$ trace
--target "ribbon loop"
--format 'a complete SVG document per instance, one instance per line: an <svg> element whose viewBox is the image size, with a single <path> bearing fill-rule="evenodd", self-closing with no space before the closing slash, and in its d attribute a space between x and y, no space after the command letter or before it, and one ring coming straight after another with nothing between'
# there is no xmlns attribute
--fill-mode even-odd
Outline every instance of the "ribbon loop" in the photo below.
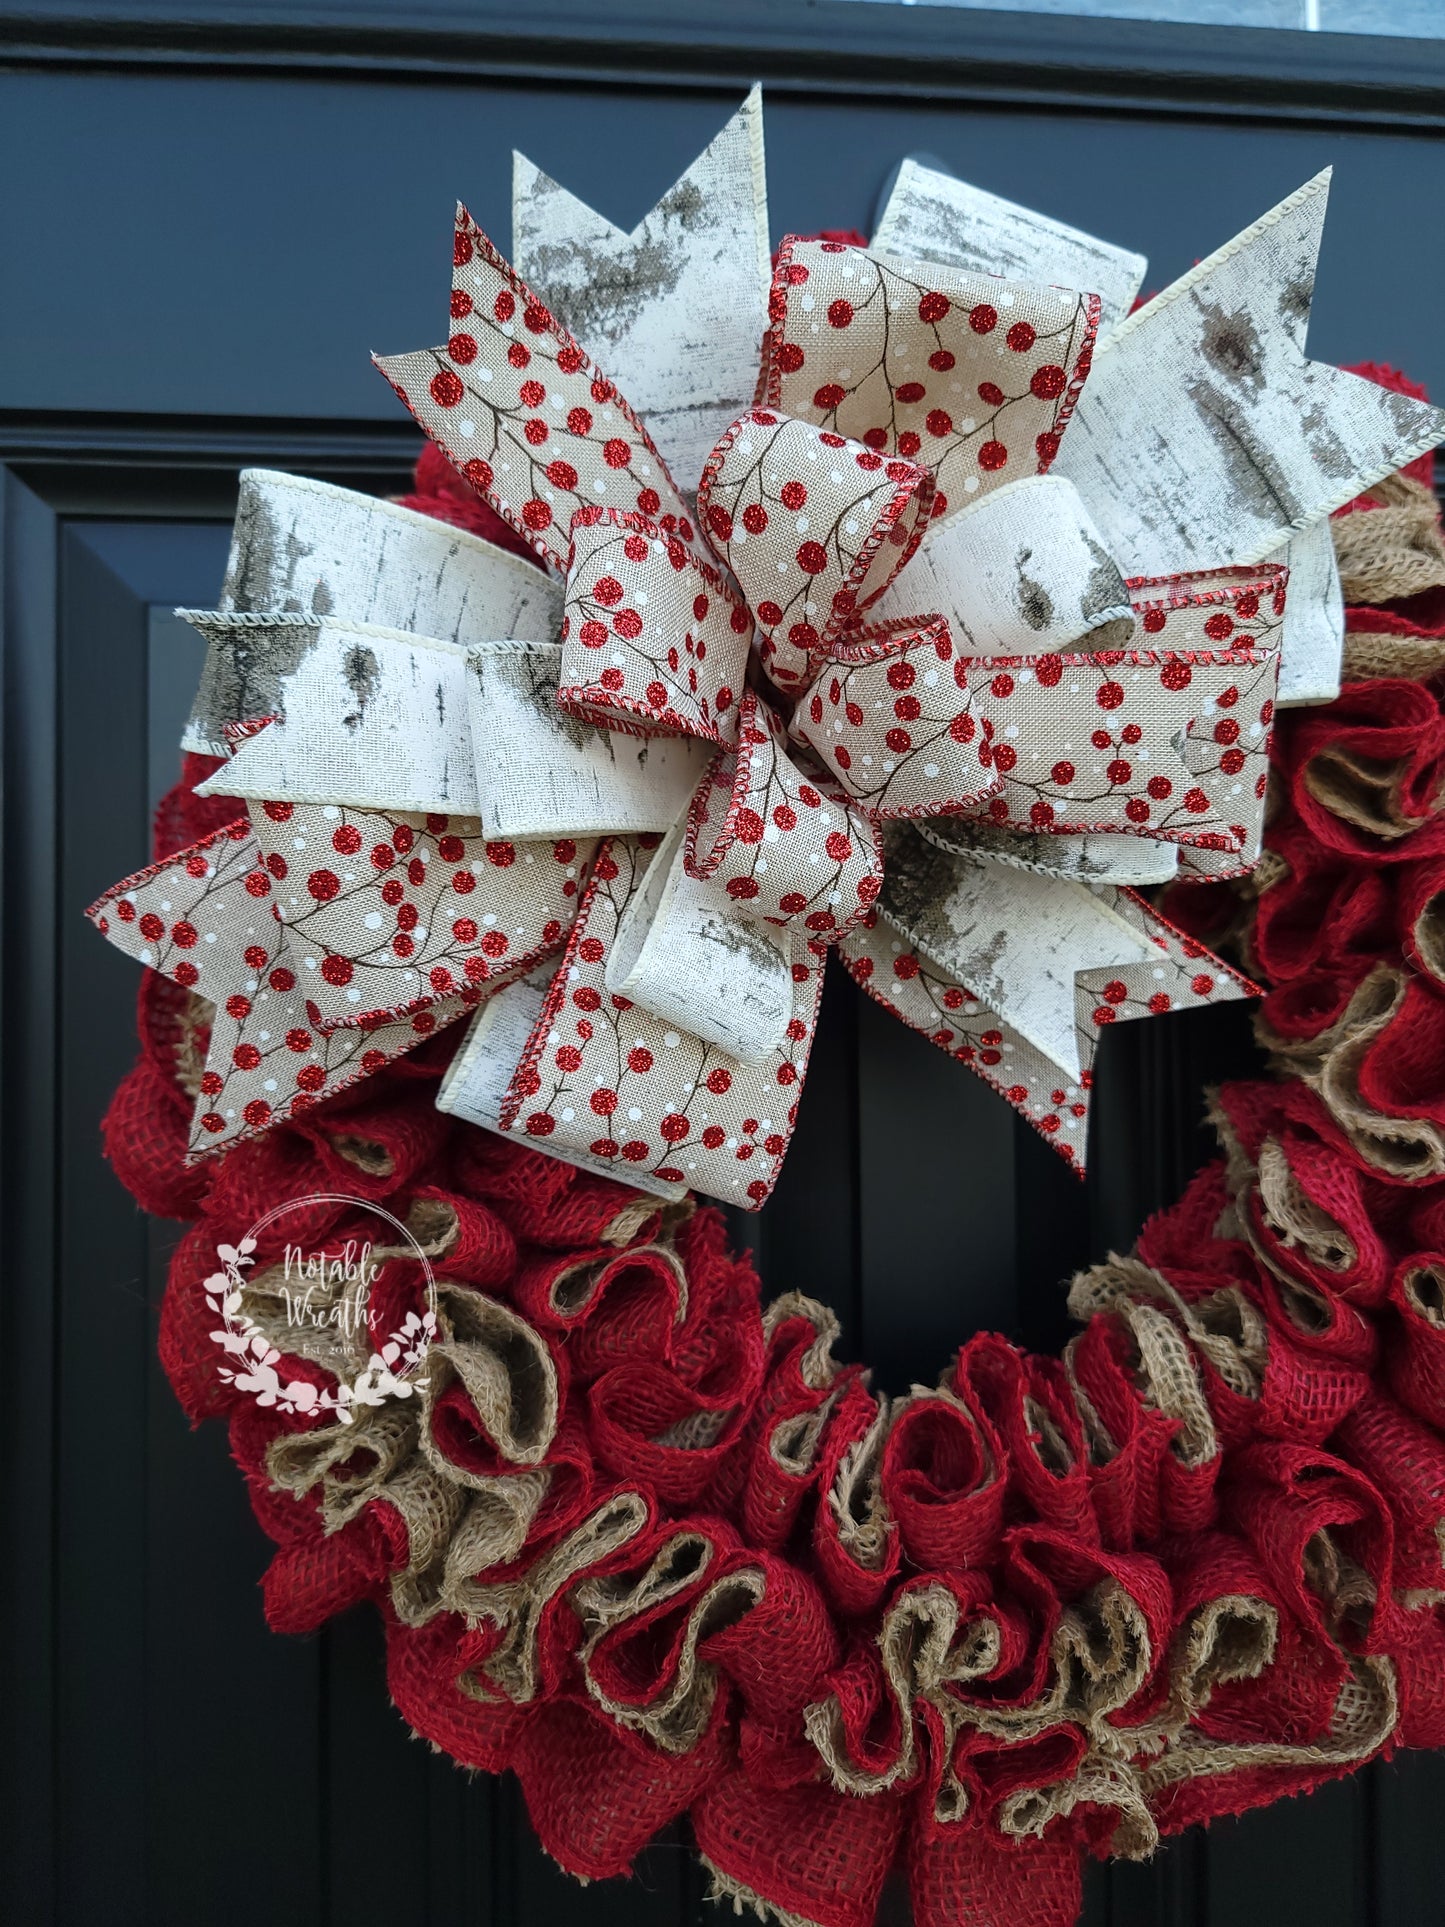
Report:
<svg viewBox="0 0 1445 1927"><path fill-rule="evenodd" d="M717 570L679 540L639 515L585 508L574 518L565 605L559 703L570 714L615 731L690 735L723 744L737 740L737 702L744 686L752 624L748 610Z"/></svg>
<svg viewBox="0 0 1445 1927"><path fill-rule="evenodd" d="M235 524L218 615L250 614L249 631L199 629L210 645L192 713L182 738L182 749L214 756L228 755L227 723L285 711L282 684L296 666L286 628L293 622L313 623L341 611L350 623L460 644L479 633L543 643L554 639L561 605L559 584L525 560L465 531L389 501L351 495L328 484L263 469L242 470ZM269 637L260 617L270 618L277 632Z"/></svg>
<svg viewBox="0 0 1445 1927"><path fill-rule="evenodd" d="M677 861L661 852L650 861L641 841L613 838L600 847L571 939L502 1102L499 1124L567 1157L577 1150L602 1161L624 1181L643 1173L664 1184L682 1183L754 1209L769 1193L788 1142L814 1030L823 974L820 958L795 940L788 974L793 1002L781 1043L754 1066L697 1034L651 1014L613 989L621 922L643 883L678 875ZM761 943L788 942L783 934L728 918L728 934Z"/></svg>
<svg viewBox="0 0 1445 1927"><path fill-rule="evenodd" d="M689 872L684 829L680 823L663 845L623 911L606 966L606 987L624 1010L635 1004L651 1017L720 1049L742 1064L761 1065L785 1042L794 1004L791 936L755 920L736 917L728 899Z"/></svg>
<svg viewBox="0 0 1445 1927"><path fill-rule="evenodd" d="M875 819L927 816L968 809L1001 788L1002 775L981 760L982 739L967 681L946 622L936 617L921 627L904 620L871 628L834 652L833 659L799 705L792 722L793 735L813 749L862 810Z"/></svg>
<svg viewBox="0 0 1445 1927"><path fill-rule="evenodd" d="M1006 655L1086 647L1120 647L1128 643L1135 626L1128 588L1072 482L1054 475L1029 475L975 499L961 514L931 532L905 581L892 585L876 611L881 620L922 609L942 611L967 654Z"/></svg>
<svg viewBox="0 0 1445 1927"><path fill-rule="evenodd" d="M474 645L467 654L467 688L480 815L488 836L518 839L620 833L665 832L683 810L711 754L709 745L691 736L634 737L596 730L560 709L558 681L563 652L560 644L530 645L501 641Z"/></svg>
<svg viewBox="0 0 1445 1927"><path fill-rule="evenodd" d="M1079 834L1101 832L1152 837L1183 845L1235 850L1239 842L1206 786L1193 781L1180 749L1199 710L1260 659L1255 652L1245 649L1196 652L1145 650L965 660L958 665L970 681L982 734L979 758L1003 778L1002 788L982 809L992 823L1026 831Z"/></svg>
<svg viewBox="0 0 1445 1927"><path fill-rule="evenodd" d="M379 1028L505 972L528 968L556 947L573 921L595 844L570 838L525 844L485 839L478 819L433 813L396 815L335 806L297 805L272 800L253 810L253 830L269 889L257 902L272 908L301 964L300 979L313 1025L323 1032L344 1027Z"/></svg>
<svg viewBox="0 0 1445 1927"><path fill-rule="evenodd" d="M698 508L706 539L740 582L760 630L760 660L778 686L794 691L806 681L812 664L859 612L877 598L917 548L931 511L934 484L928 472L907 459L885 459L864 444L766 410L754 410L735 421L710 457L698 491Z"/></svg>
<svg viewBox="0 0 1445 1927"><path fill-rule="evenodd" d="M1003 281L932 264L905 262L831 242L803 242L789 236L780 250L772 288L760 394L770 406L861 440L876 452L924 461L936 478L940 518L1015 477L1048 470L1089 369L1100 309L1097 295Z"/></svg>
<svg viewBox="0 0 1445 1927"><path fill-rule="evenodd" d="M834 942L856 923L877 897L882 880L882 855L876 830L835 791L806 780L785 752L781 725L751 691L744 701L739 743L734 751L719 757L694 796L687 822L685 849L688 874L723 890L734 913L806 932L816 941Z"/></svg>

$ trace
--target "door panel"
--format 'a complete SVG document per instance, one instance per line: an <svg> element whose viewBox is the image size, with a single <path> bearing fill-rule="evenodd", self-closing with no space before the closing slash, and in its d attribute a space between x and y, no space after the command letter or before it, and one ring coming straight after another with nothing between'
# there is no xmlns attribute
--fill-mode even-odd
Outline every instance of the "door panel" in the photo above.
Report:
<svg viewBox="0 0 1445 1927"><path fill-rule="evenodd" d="M459 197L502 246L510 235L511 150L518 148L630 229L734 111L741 89L676 95L632 88L409 86L281 79L0 72L0 258L28 265L6 294L12 353L0 360L0 407L168 415L398 420L400 408L366 358L433 343L444 323L452 210ZM1445 347L1434 319L1445 306L1445 253L1418 243L1405 207L1445 201L1445 144L1382 133L1173 120L803 96L779 90L766 96L772 234L854 225L867 231L889 172L906 153L931 156L967 179L1149 254L1151 289L1164 285L1328 164L1336 169L1310 342L1325 360L1389 360L1445 393ZM1401 245L1384 251L1373 243L1380 221L1399 220Z"/></svg>

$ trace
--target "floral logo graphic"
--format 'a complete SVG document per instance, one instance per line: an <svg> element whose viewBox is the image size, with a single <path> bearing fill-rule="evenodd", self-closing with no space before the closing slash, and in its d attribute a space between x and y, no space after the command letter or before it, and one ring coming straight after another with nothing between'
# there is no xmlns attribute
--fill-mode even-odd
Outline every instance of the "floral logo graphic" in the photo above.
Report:
<svg viewBox="0 0 1445 1927"><path fill-rule="evenodd" d="M438 1332L435 1280L427 1254L404 1223L379 1205L343 1194L315 1194L291 1200L263 1216L236 1244L218 1243L217 1254L223 1268L202 1281L206 1302L221 1323L209 1335L226 1356L217 1369L225 1382L253 1395L259 1404L286 1413L331 1413L340 1423L351 1423L358 1407L370 1407L425 1391L429 1380L416 1374ZM280 1261L249 1278L262 1233L282 1217L328 1206L344 1206L383 1220L399 1238L382 1245L350 1235L332 1249L285 1243ZM376 1328L380 1315L371 1295L388 1261L412 1258L421 1268L424 1308L405 1307L394 1329L378 1340ZM283 1377L288 1360L300 1357L334 1378L334 1387L303 1376Z"/></svg>

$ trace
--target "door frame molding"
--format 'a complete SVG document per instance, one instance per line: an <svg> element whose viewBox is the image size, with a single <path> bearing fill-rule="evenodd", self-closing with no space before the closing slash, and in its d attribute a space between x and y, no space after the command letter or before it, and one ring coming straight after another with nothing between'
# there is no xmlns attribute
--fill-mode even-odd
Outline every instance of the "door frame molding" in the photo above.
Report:
<svg viewBox="0 0 1445 1927"><path fill-rule="evenodd" d="M596 0L429 0L411 9L391 0L346 0L332 7L240 5L211 0L27 0L0 6L0 59L11 66L289 73L380 82L541 79L636 87L730 90L758 79L781 91L857 93L1144 113L1422 129L1445 127L1445 42L1400 37L1016 13L943 5L868 4L868 0L731 0L727 9L680 9L674 0L621 0L600 13Z"/></svg>

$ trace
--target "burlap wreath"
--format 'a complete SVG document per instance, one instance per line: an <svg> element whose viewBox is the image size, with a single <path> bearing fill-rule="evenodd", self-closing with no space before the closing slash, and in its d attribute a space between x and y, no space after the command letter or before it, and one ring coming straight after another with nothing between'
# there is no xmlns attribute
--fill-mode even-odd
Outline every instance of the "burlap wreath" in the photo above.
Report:
<svg viewBox="0 0 1445 1927"><path fill-rule="evenodd" d="M658 1829L685 1813L718 1892L798 1927L868 1927L889 1868L905 1865L919 1927L1066 1927L1078 1914L1080 1854L1145 1856L1165 1833L1310 1786L1397 1747L1445 1744L1445 716L1445 559L1426 458L1335 518L1349 613L1345 689L1334 705L1281 718L1267 856L1246 887L1183 891L1170 910L1214 944L1231 936L1266 991L1257 1022L1278 1078L1228 1085L1212 1098L1223 1152L1121 1257L1077 1277L1069 1299L1082 1328L1058 1360L976 1334L935 1386L890 1401L833 1356L833 1314L796 1293L767 1304L714 1209L671 1208L458 1123L432 1104L455 1028L347 1095L199 1169L182 1163L208 1008L153 972L140 996L141 1055L106 1119L108 1154L142 1206L194 1222L175 1253L163 1313L161 1355L188 1415L225 1418L258 1517L278 1546L263 1585L270 1624L298 1633L367 1598L386 1619L391 1696L413 1729L468 1767L517 1771L542 1845L574 1875L620 1875ZM351 1426L264 1409L220 1380L202 1285L219 1244L281 1202L341 1187L403 1216L436 1266L442 1330L423 1403L364 1411ZM190 793L208 764L194 758L157 820L157 853L190 843L235 810ZM410 505L511 540L429 448ZM416 1298L418 1265L390 1256L378 1291L399 1311ZM260 1249L245 1310L266 1329L270 1251ZM314 1236L345 1234L336 1207L315 1207Z"/></svg>

